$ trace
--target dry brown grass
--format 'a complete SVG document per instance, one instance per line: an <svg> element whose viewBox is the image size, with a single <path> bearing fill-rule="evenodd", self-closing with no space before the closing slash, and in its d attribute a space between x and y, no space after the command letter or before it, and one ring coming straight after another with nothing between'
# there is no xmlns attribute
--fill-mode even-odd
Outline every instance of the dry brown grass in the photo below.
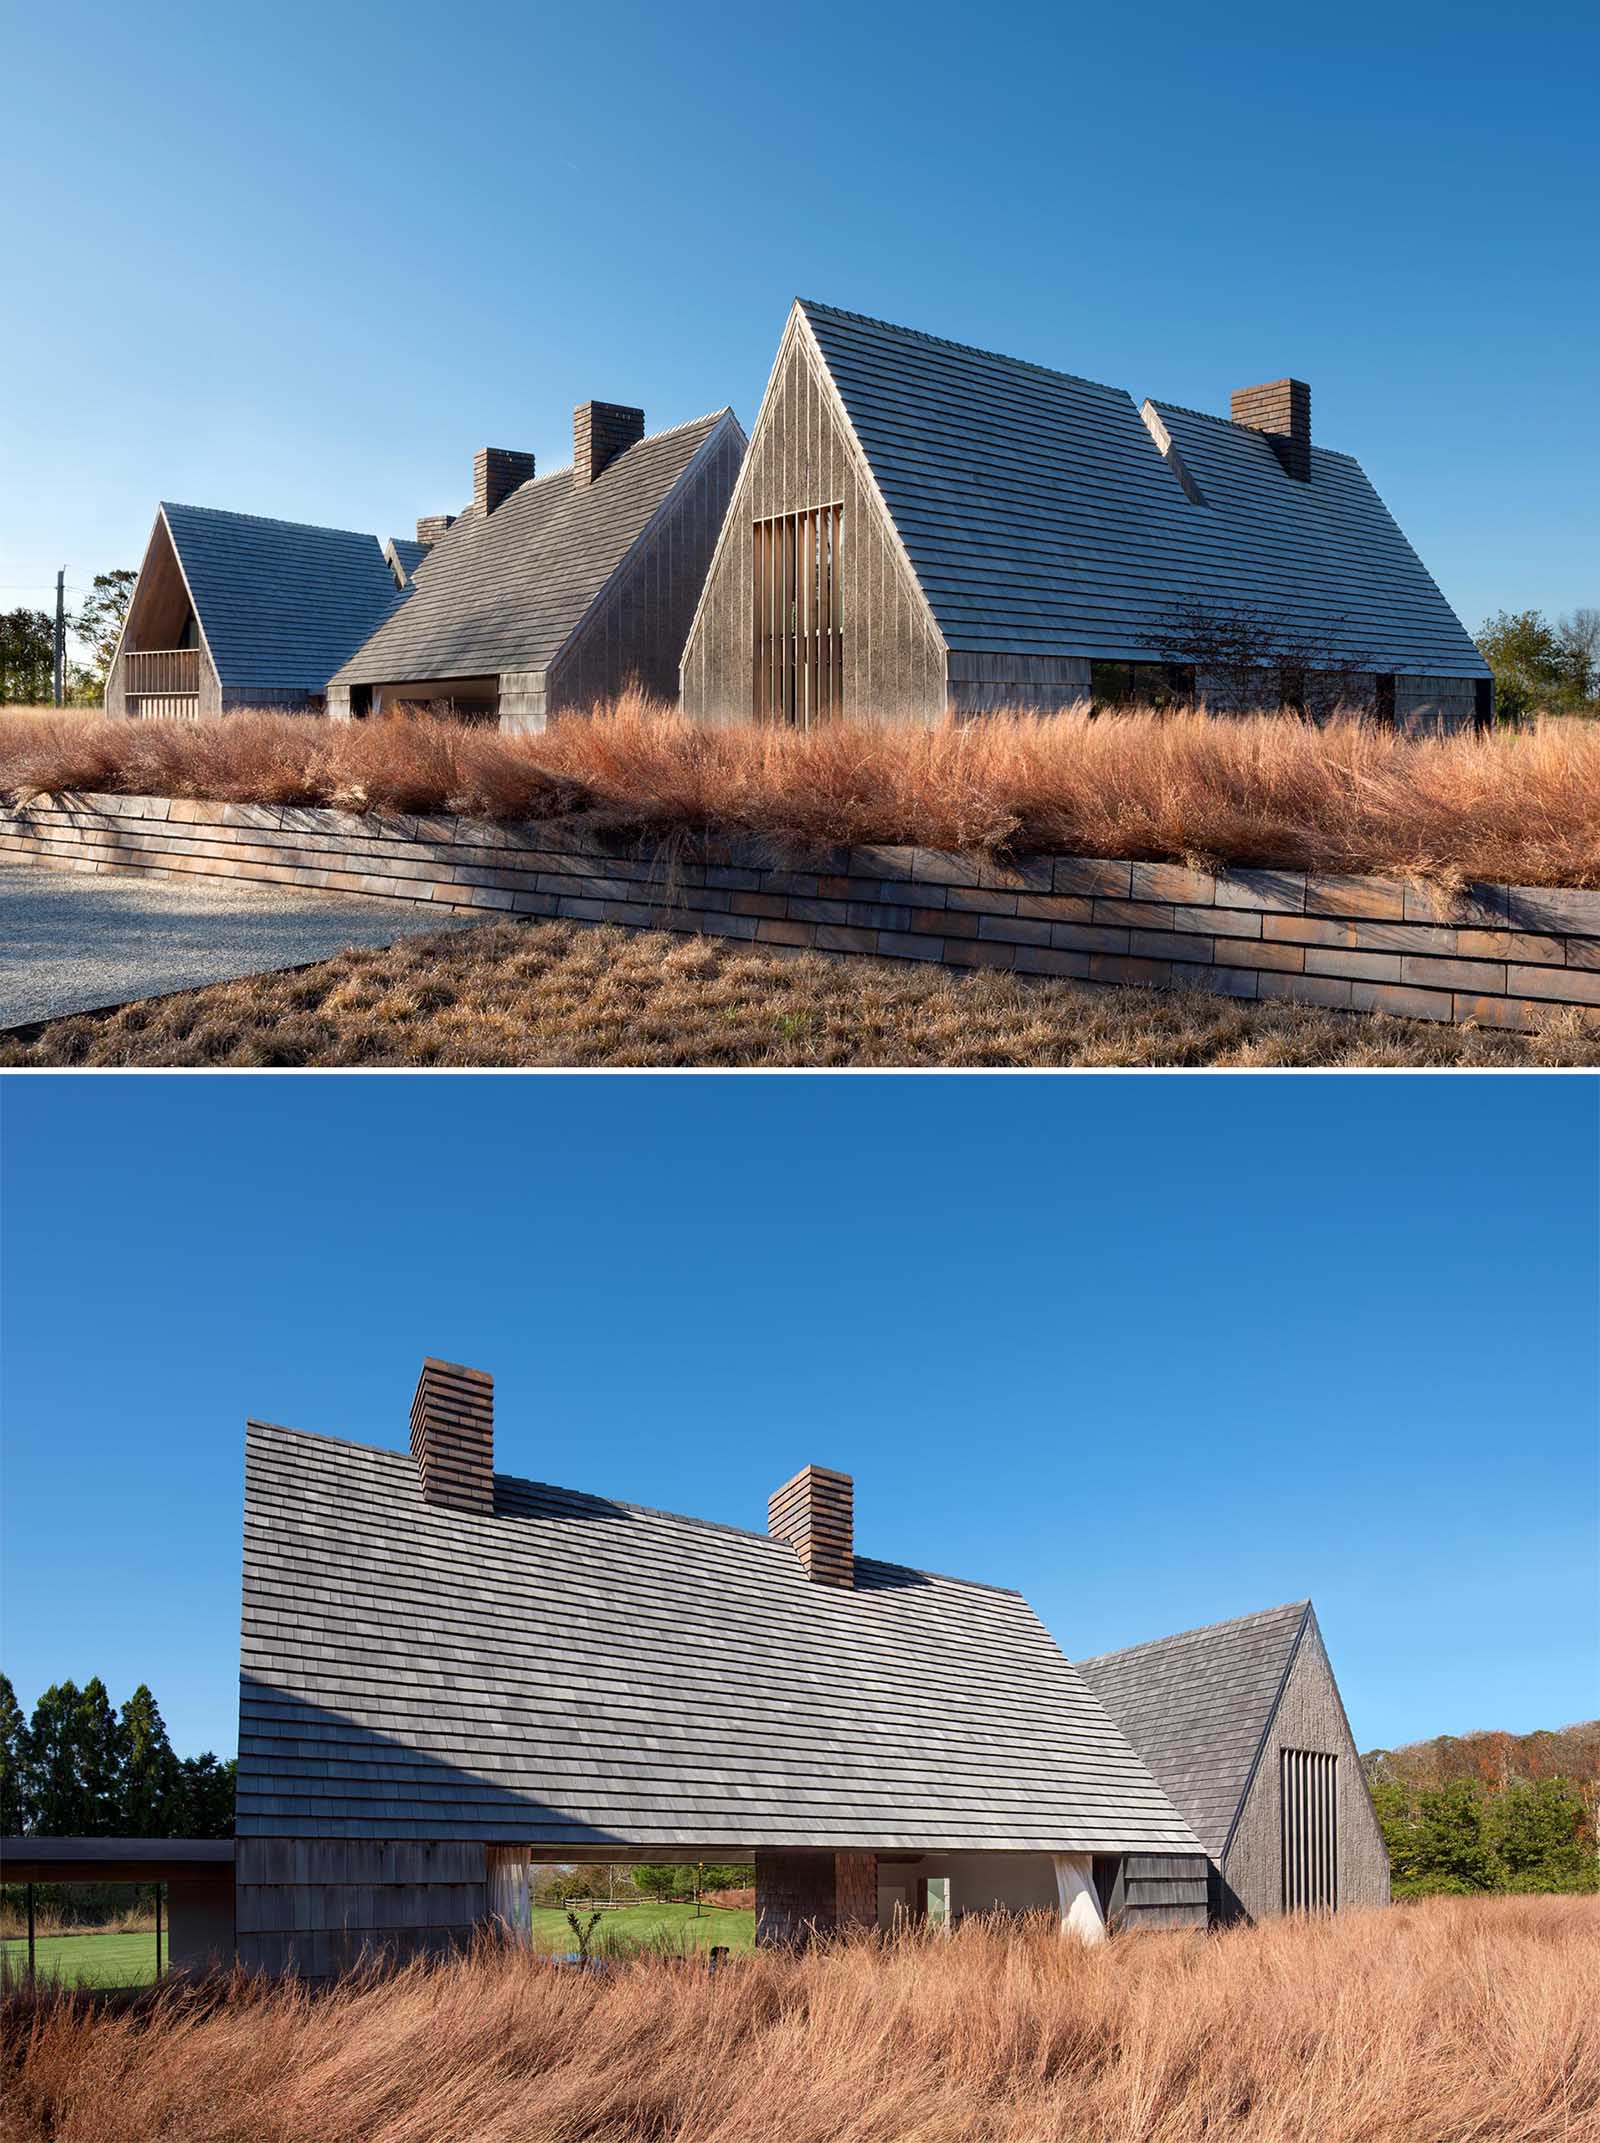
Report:
<svg viewBox="0 0 1600 2143"><path fill-rule="evenodd" d="M1047 1928L970 1923L951 1937L864 1938L803 1956L759 1952L712 1975L703 1965L644 1960L590 1976L486 1946L462 1961L357 1980L317 1996L288 1986L155 1994L122 2013L63 1998L12 1998L5 2024L9 2082L0 2136L180 2143L752 2143L1384 2143L1579 2143L1600 2131L1600 1907L1575 1899L1433 1900L1314 1924L1281 1923L1212 1936L1147 1934L1087 1952Z"/></svg>
<svg viewBox="0 0 1600 2143"><path fill-rule="evenodd" d="M983 971L960 974L928 965L789 954L727 941L557 923L497 923L342 955L303 971L255 977L49 1024L32 1037L0 1037L0 1066L1104 1066L1535 1066L1600 1064L1600 1034L1584 1033L1574 1013L1556 1011L1539 1037L1136 989L1092 989Z"/></svg>
<svg viewBox="0 0 1600 2143"><path fill-rule="evenodd" d="M1218 720L1200 713L996 718L932 730L853 724L802 732L751 724L709 731L635 698L529 738L417 716L354 724L259 713L206 724L114 722L92 715L0 720L0 791L18 799L70 789L524 819L583 812L624 828L755 833L784 848L880 841L989 852L1052 852L1238 866L1263 864L1431 878L1600 886L1600 725L1544 722L1525 732L1414 739L1351 719L1313 728L1292 716Z"/></svg>

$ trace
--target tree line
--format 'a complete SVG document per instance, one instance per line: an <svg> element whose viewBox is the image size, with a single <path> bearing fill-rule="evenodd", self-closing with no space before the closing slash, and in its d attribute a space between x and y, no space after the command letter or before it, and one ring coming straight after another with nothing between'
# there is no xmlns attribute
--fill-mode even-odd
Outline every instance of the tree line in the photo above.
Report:
<svg viewBox="0 0 1600 2143"><path fill-rule="evenodd" d="M1368 1754L1363 1761L1389 1857L1395 1896L1505 1891L1576 1892L1600 1890L1600 1725L1599 1721L1522 1736L1493 1731L1436 1740Z"/></svg>
<svg viewBox="0 0 1600 2143"><path fill-rule="evenodd" d="M0 1835L224 1838L233 1836L236 1759L220 1760L212 1751L181 1759L173 1749L153 1693L142 1682L117 1710L99 1676L80 1688L71 1679L49 1686L39 1698L30 1719L23 1713L9 1678L0 1673Z"/></svg>
<svg viewBox="0 0 1600 2143"><path fill-rule="evenodd" d="M1514 720L1538 712L1600 715L1600 608L1582 607L1552 621L1532 609L1513 614L1503 610L1484 622L1475 638L1478 648L1494 674L1497 710L1502 718Z"/></svg>
<svg viewBox="0 0 1600 2143"><path fill-rule="evenodd" d="M81 607L66 618L67 636L81 652L65 666L65 697L70 704L97 704L103 696L110 665L137 576L132 568L97 574ZM54 620L50 612L21 606L0 613L0 704L42 705L53 698Z"/></svg>

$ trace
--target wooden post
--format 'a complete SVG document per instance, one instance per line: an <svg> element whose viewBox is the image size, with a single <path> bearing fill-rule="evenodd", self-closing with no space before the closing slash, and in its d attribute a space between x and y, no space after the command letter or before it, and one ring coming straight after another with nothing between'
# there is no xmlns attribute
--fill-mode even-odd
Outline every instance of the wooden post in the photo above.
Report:
<svg viewBox="0 0 1600 2143"><path fill-rule="evenodd" d="M26 1885L27 1942L27 1966L30 1988L35 1981L35 1899L34 1886L31 1882Z"/></svg>
<svg viewBox="0 0 1600 2143"><path fill-rule="evenodd" d="M158 1881L155 1886L155 1978L159 1981L162 1976L162 1910L163 1884Z"/></svg>

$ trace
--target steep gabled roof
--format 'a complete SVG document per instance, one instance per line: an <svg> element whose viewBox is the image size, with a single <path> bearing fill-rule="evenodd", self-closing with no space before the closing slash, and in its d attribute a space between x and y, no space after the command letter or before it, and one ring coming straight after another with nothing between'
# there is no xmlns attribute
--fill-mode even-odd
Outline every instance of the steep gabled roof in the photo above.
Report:
<svg viewBox="0 0 1600 2143"><path fill-rule="evenodd" d="M371 535L163 501L160 509L179 559L205 640L224 687L322 691L334 671L394 608L401 596L378 539Z"/></svg>
<svg viewBox="0 0 1600 2143"><path fill-rule="evenodd" d="M1187 495L1126 391L807 301L799 303L948 647L959 650L1133 659L1171 652L1175 614L1188 604L1268 606L1332 653L1369 654L1382 669L1486 677L1483 661L1355 461L1314 448L1312 482L1291 480L1260 433L1159 405L1198 480L1204 504Z"/></svg>
<svg viewBox="0 0 1600 2143"><path fill-rule="evenodd" d="M1220 1861L1312 1609L1309 1601L1300 1601L1079 1662L1079 1671L1214 1858Z"/></svg>
<svg viewBox="0 0 1600 2143"><path fill-rule="evenodd" d="M247 1446L238 1834L467 1838L561 1846L705 1847L724 1854L779 1843L896 1848L1197 1851L1195 1837L1018 1594L857 1557L853 1590L811 1583L792 1549L763 1535L497 1475L492 1518L428 1505L410 1457L252 1423Z"/></svg>
<svg viewBox="0 0 1600 2143"><path fill-rule="evenodd" d="M645 438L618 455L590 485L577 484L570 467L528 480L485 518L470 508L436 542L401 607L339 671L338 683L396 683L546 669L704 448L722 428L737 422L724 410Z"/></svg>

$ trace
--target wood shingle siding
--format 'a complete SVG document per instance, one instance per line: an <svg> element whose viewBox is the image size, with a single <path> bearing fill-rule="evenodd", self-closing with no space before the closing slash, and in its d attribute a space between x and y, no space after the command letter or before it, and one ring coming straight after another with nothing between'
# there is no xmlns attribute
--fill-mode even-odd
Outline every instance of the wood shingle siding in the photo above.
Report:
<svg viewBox="0 0 1600 2143"><path fill-rule="evenodd" d="M814 1584L784 1541L496 1475L494 1515L479 1518L427 1505L409 1457L254 1424L248 1435L238 1817L239 1837L464 1839L540 1846L702 1848L721 1855L783 1845L880 1850L1195 1851L1197 1841L1018 1594L856 1557L853 1588Z"/></svg>
<svg viewBox="0 0 1600 2143"><path fill-rule="evenodd" d="M682 673L683 709L697 719L720 723L749 720L755 712L756 524L837 507L841 569L835 585L839 712L845 716L921 717L930 705L944 706L945 652L936 627L827 376L808 326L798 310L791 316L685 648Z"/></svg>
<svg viewBox="0 0 1600 2143"><path fill-rule="evenodd" d="M1311 1603L1303 1601L1083 1661L1081 1673L1203 1842L1212 1863L1213 1910L1220 1916L1263 1916L1282 1909L1285 1883L1282 1757L1285 1750L1323 1754L1335 1763L1337 1856L1330 1881L1341 1906L1384 1904L1389 1896L1388 1858Z"/></svg>

